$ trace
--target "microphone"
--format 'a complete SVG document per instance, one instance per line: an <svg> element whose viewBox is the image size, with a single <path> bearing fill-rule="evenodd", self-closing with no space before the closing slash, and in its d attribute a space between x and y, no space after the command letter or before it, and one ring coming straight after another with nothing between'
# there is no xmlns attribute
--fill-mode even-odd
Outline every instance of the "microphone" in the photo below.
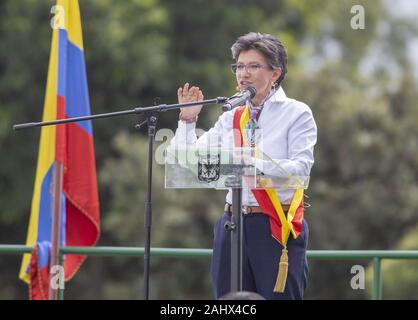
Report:
<svg viewBox="0 0 418 320"><path fill-rule="evenodd" d="M252 99L256 94L256 89L253 87L248 87L247 89L240 92L227 99L227 102L223 105L222 110L225 111L229 111L238 106L240 106L246 102L248 100Z"/></svg>

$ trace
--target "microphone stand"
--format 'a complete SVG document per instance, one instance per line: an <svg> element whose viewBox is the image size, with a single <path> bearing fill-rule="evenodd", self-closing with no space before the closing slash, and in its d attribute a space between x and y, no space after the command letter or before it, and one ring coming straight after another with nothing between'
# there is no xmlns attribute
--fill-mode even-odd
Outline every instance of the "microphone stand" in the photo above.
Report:
<svg viewBox="0 0 418 320"><path fill-rule="evenodd" d="M242 277L243 273L243 258L244 254L243 249L243 237L244 233L243 231L242 202L242 190L241 173L237 173L237 176L228 178L225 183L225 186L232 189L232 209L231 220L226 221L224 225L225 230L230 232L231 253L230 254L230 292L235 292L242 291L243 287Z"/></svg>
<svg viewBox="0 0 418 320"><path fill-rule="evenodd" d="M145 114L146 120L140 124L138 124L134 127L139 128L146 123L148 126L148 168L147 191L147 198L145 204L145 214L144 218L145 230L144 261L144 299L149 300L149 276L150 254L151 227L152 223L152 163L154 146L155 134L158 118L160 113L169 110L195 106L198 105L205 105L218 104L226 102L228 98L224 97L216 97L218 98L194 102L179 104L172 104L168 105L164 104L148 107L140 107L129 110L120 111L65 119L40 122L33 122L13 125L14 131L19 130L45 126L63 124L73 122L92 120L103 118L108 118L126 115L137 114Z"/></svg>

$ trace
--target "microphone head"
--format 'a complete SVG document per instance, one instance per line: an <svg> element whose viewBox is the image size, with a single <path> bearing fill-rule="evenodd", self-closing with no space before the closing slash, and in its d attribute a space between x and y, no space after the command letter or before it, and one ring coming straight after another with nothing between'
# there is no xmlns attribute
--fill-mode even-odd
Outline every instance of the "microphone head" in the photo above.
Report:
<svg viewBox="0 0 418 320"><path fill-rule="evenodd" d="M250 93L250 97L251 99L255 97L253 96L255 96L257 91L256 90L254 87L249 87L245 90L248 90Z"/></svg>
<svg viewBox="0 0 418 320"><path fill-rule="evenodd" d="M222 111L229 111L238 106L242 105L245 101L253 98L256 94L256 89L253 87L249 87L242 91L237 93L231 97L227 99L227 103L224 104L222 109L224 110Z"/></svg>

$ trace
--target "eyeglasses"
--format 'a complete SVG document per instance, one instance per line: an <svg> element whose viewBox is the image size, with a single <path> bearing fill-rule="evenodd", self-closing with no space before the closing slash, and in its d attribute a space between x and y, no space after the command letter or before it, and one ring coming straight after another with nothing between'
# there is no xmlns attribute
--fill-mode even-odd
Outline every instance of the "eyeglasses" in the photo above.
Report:
<svg viewBox="0 0 418 320"><path fill-rule="evenodd" d="M269 65L265 65L257 63L251 63L247 65L243 64L231 64L231 69L234 74L239 73L241 73L245 71L251 74L256 73L259 69L264 68L271 68L271 66Z"/></svg>

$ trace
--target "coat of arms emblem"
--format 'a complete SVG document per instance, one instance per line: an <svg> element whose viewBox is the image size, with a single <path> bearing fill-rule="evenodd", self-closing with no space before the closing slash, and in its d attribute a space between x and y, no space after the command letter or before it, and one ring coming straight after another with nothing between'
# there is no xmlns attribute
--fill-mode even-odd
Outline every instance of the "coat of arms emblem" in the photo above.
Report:
<svg viewBox="0 0 418 320"><path fill-rule="evenodd" d="M216 181L219 179L220 175L220 154L205 154L207 155L199 156L198 161L198 177L199 181L209 182Z"/></svg>

